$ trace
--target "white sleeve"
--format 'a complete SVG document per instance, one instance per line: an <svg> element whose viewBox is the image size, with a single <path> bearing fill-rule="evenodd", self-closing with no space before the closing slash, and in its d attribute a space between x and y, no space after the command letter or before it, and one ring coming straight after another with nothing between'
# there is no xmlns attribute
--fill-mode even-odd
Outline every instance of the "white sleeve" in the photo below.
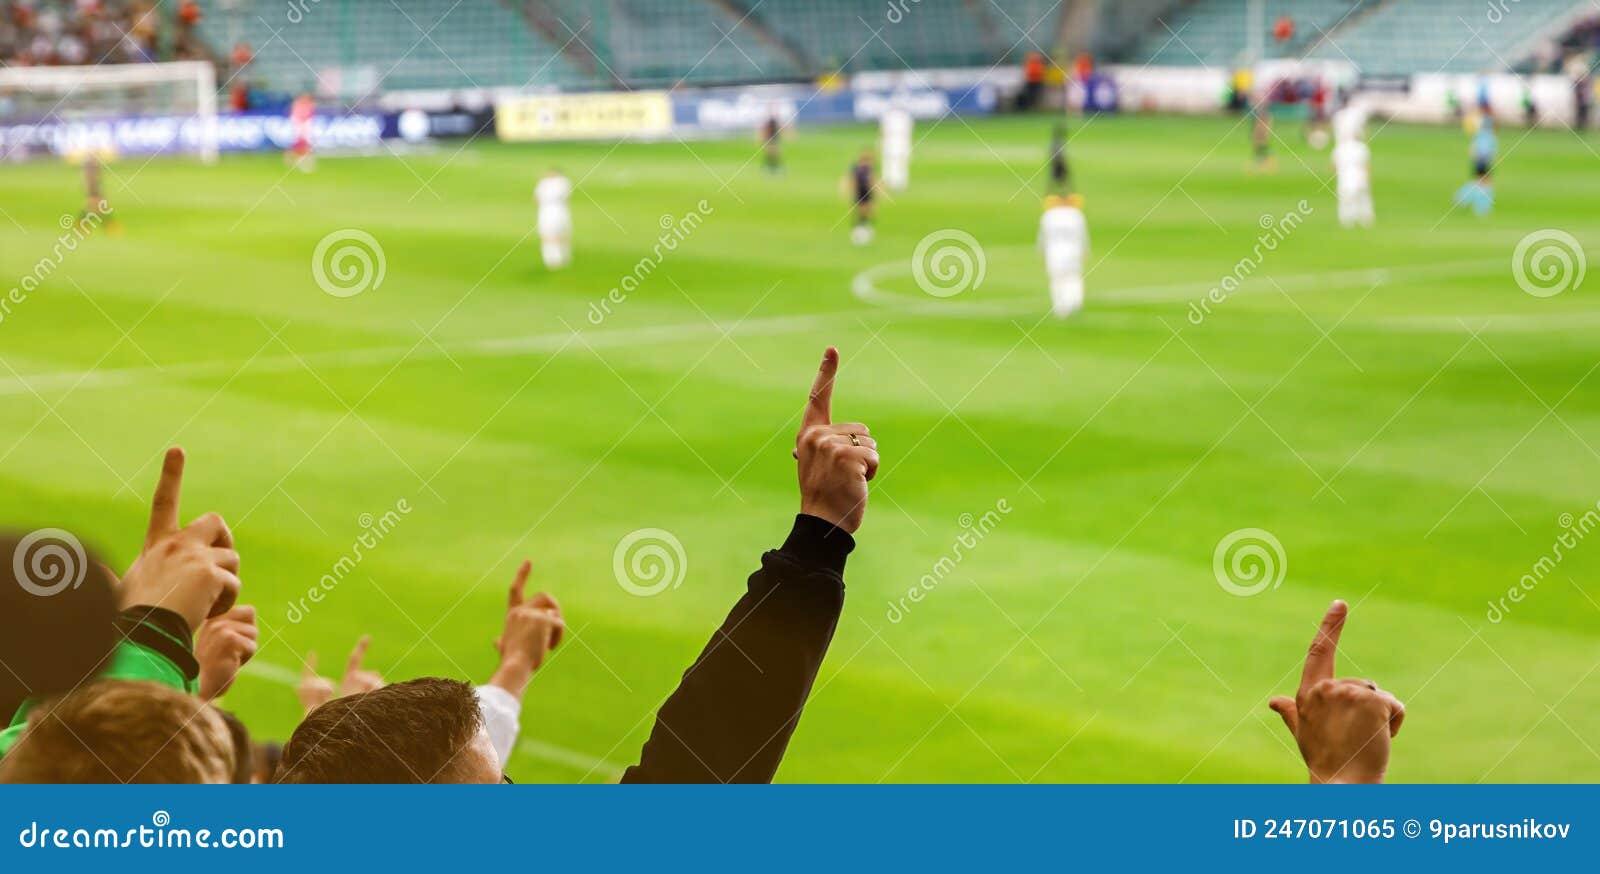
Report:
<svg viewBox="0 0 1600 874"><path fill-rule="evenodd" d="M496 685L486 684L475 688L484 723L502 768L507 764L520 731L520 716L521 702L508 691Z"/></svg>

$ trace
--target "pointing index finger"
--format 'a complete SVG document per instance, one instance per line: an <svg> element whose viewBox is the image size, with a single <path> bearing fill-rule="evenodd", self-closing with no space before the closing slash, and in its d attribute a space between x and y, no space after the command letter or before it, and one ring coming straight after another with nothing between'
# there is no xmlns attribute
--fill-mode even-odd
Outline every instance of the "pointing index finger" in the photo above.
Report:
<svg viewBox="0 0 1600 874"><path fill-rule="evenodd" d="M806 428L831 423L831 402L834 384L839 364L839 354L836 348L830 346L826 349L812 387L802 423Z"/></svg>
<svg viewBox="0 0 1600 874"><path fill-rule="evenodd" d="M1301 690L1308 688L1319 680L1332 679L1335 672L1335 659L1338 642L1348 614L1348 605L1342 600L1335 600L1331 604L1309 649L1301 681Z"/></svg>
<svg viewBox="0 0 1600 874"><path fill-rule="evenodd" d="M526 559L519 566L510 589L509 598L509 607L516 607L523 603L525 587L531 570L531 561Z"/></svg>
<svg viewBox="0 0 1600 874"><path fill-rule="evenodd" d="M179 446L167 449L156 490L152 502L150 519L147 531L146 547L179 530L179 500L185 461L184 451Z"/></svg>
<svg viewBox="0 0 1600 874"><path fill-rule="evenodd" d="M370 644L370 635L363 635L357 642L350 655L347 664L347 672L353 672L361 669L362 662Z"/></svg>

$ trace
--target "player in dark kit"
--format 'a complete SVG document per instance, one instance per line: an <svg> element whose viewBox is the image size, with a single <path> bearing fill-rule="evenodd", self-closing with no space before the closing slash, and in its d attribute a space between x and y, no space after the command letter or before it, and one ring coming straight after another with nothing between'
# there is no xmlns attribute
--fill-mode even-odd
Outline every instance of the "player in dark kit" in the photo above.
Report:
<svg viewBox="0 0 1600 874"><path fill-rule="evenodd" d="M853 189L856 222L852 232L852 242L859 246L866 245L872 241L874 234L872 223L874 215L875 171L874 156L872 150L868 149L862 151L856 162L852 166L846 185Z"/></svg>
<svg viewBox="0 0 1600 874"><path fill-rule="evenodd" d="M772 111L759 128L759 134L762 144L765 168L768 173L778 174L783 172L781 148L782 124L776 111Z"/></svg>
<svg viewBox="0 0 1600 874"><path fill-rule="evenodd" d="M1067 154L1067 138L1065 124L1057 124L1053 130L1049 152L1050 188L1051 193L1063 195L1071 193L1071 180Z"/></svg>

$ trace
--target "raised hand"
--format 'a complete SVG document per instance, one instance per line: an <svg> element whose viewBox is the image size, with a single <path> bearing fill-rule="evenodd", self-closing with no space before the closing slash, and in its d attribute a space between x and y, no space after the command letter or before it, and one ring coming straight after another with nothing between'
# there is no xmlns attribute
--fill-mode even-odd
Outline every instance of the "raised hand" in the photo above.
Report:
<svg viewBox="0 0 1600 874"><path fill-rule="evenodd" d="M521 698L535 671L543 665L549 652L558 646L563 636L565 626L559 605L551 595L541 592L529 598L525 597L525 588L531 569L531 561L524 560L518 568L509 592L508 608L503 634L493 642L502 659L490 682Z"/></svg>
<svg viewBox="0 0 1600 874"><path fill-rule="evenodd" d="M198 630L208 617L220 616L232 608L242 587L238 575L240 560L227 525L217 513L204 514L185 527L180 527L179 502L185 459L182 449L175 447L167 451L153 502L143 551L122 579L121 596L123 607L154 606L172 610L186 620L191 630Z"/></svg>
<svg viewBox="0 0 1600 874"><path fill-rule="evenodd" d="M364 634L357 642L347 660L346 669L341 682L340 694L344 696L359 694L375 690L385 685L381 676L376 672L362 668L362 663L370 644L370 636Z"/></svg>
<svg viewBox="0 0 1600 874"><path fill-rule="evenodd" d="M336 697L336 690L332 681L319 675L316 669L317 659L316 652L307 652L302 678L296 688L296 693L307 714Z"/></svg>
<svg viewBox="0 0 1600 874"><path fill-rule="evenodd" d="M1269 707L1280 715L1296 740L1314 783L1382 783L1390 757L1391 739L1398 733L1405 717L1405 708L1394 696L1367 679L1334 679L1336 647L1348 614L1348 605L1337 599L1330 606L1309 649L1299 689L1293 699L1281 695L1270 700Z"/></svg>
<svg viewBox="0 0 1600 874"><path fill-rule="evenodd" d="M831 406L833 390L839 364L839 353L830 346L825 352L813 385L796 442L802 513L820 518L852 534L862 525L868 497L867 483L875 476L879 465L877 446L866 425L859 423L833 424Z"/></svg>
<svg viewBox="0 0 1600 874"><path fill-rule="evenodd" d="M240 605L219 616L208 619L201 625L195 641L195 656L199 665L199 693L202 699L211 700L226 693L234 681L240 669L257 651L259 634L254 606Z"/></svg>

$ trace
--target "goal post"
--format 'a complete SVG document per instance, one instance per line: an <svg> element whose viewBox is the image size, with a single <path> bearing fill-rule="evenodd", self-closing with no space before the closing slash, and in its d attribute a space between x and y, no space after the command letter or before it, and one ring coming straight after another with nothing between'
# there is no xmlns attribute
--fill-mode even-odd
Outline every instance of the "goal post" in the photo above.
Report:
<svg viewBox="0 0 1600 874"><path fill-rule="evenodd" d="M139 117L172 119L186 127L178 141L180 150L192 152L208 164L216 161L219 149L218 97L215 67L204 60L164 63L0 68L0 125L47 125L57 122L70 129L79 123Z"/></svg>

